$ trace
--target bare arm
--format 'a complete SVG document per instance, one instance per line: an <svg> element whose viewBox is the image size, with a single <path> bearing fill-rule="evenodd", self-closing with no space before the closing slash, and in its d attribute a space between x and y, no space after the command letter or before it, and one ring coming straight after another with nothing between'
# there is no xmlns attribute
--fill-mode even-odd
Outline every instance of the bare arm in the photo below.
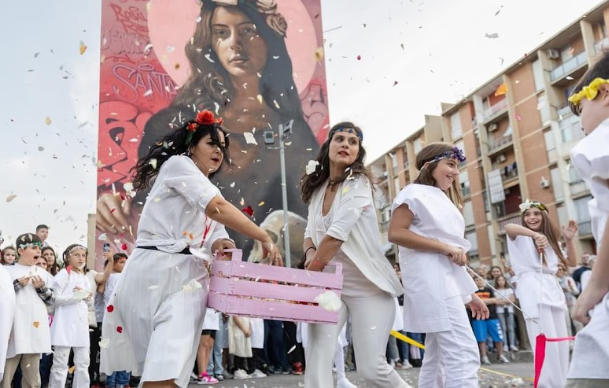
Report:
<svg viewBox="0 0 609 388"><path fill-rule="evenodd" d="M246 328L244 323L239 317L233 316L233 321L234 319L235 325L247 336L245 337L249 337L250 329L249 327Z"/></svg>
<svg viewBox="0 0 609 388"><path fill-rule="evenodd" d="M101 285L107 281L112 272L113 266L114 265L113 254L114 254L112 250L108 251L110 252L104 252L103 255L107 260L109 260L107 265L105 267L103 273L97 273L94 279L97 285Z"/></svg>
<svg viewBox="0 0 609 388"><path fill-rule="evenodd" d="M568 225L562 227L562 233L566 241L567 247L567 265L570 267L577 267L577 262L576 260L577 254L574 242L573 241L574 237L578 230L577 224L574 220L570 220Z"/></svg>
<svg viewBox="0 0 609 388"><path fill-rule="evenodd" d="M520 225L516 224L509 224L505 226L506 235L507 234L511 240L513 240L518 236L524 236L534 238L538 235L538 233L534 231Z"/></svg>
<svg viewBox="0 0 609 388"><path fill-rule="evenodd" d="M316 271L321 271L334 256L338 251L344 242L331 236L326 235L321 241L319 246L315 252L310 262L306 265L306 269ZM309 251L310 255L311 254L313 250Z"/></svg>
<svg viewBox="0 0 609 388"><path fill-rule="evenodd" d="M439 253L450 257L452 261L459 265L463 265L467 263L467 258L465 254L461 249L453 247L439 241L422 236L409 230L415 216L405 203L394 210L391 219L388 234L388 238L389 242L408 248L416 250L426 251Z"/></svg>

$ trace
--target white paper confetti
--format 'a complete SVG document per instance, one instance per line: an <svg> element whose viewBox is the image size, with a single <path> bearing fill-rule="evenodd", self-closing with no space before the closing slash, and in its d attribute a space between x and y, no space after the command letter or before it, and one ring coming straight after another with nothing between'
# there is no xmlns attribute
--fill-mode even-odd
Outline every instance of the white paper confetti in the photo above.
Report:
<svg viewBox="0 0 609 388"><path fill-rule="evenodd" d="M320 305L319 306L328 311L334 312L339 311L342 305L340 298L332 291L326 291L318 296L313 300Z"/></svg>
<svg viewBox="0 0 609 388"><path fill-rule="evenodd" d="M311 160L307 163L305 171L307 175L310 175L315 172L316 169L319 164L319 162L315 160Z"/></svg>
<svg viewBox="0 0 609 388"><path fill-rule="evenodd" d="M247 144L249 144L258 145L258 144L252 132L245 132L243 133Z"/></svg>

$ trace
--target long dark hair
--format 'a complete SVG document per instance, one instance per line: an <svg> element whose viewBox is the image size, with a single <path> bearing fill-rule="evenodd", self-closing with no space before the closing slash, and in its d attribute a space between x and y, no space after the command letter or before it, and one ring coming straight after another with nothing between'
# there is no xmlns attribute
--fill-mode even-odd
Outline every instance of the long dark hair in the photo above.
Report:
<svg viewBox="0 0 609 388"><path fill-rule="evenodd" d="M534 202L538 202L543 208L543 210L536 207L540 212L542 216L542 221L540 231L547 239L550 245L563 265L567 268L569 267L558 242L560 234L559 234L558 230L551 221L548 214L547 207L539 201L531 201ZM526 211L521 213L521 224L526 228L530 229L527 225L524 220Z"/></svg>
<svg viewBox="0 0 609 388"><path fill-rule="evenodd" d="M50 250L53 254L54 258L54 262L51 266L47 266L47 271L52 274L51 275L55 276L59 271L60 267L58 261L57 255L55 251L52 247L48 246L46 246L42 248L41 253L41 258L45 251ZM47 259L47 263L48 265L48 261Z"/></svg>
<svg viewBox="0 0 609 388"><path fill-rule="evenodd" d="M427 145L416 155L416 167L420 172L414 183L432 186L436 186L437 183L432 174L435 169L438 165L439 161L434 160L435 157L449 151L453 151L454 147L451 143L435 142ZM446 193L453 203L461 210L463 203L459 184L456 179ZM423 168L428 161L429 163L427 167Z"/></svg>
<svg viewBox="0 0 609 388"><path fill-rule="evenodd" d="M203 0L200 14L201 20L197 26L191 41L186 42L185 52L190 64L191 75L171 104L172 107L192 107L199 110L206 109L213 109L215 104L221 107L228 105L234 94L234 86L227 71L223 68L219 59L212 48L211 23L216 7L233 7L244 13L254 23L257 32L265 42L268 48L268 53L265 67L260 75L260 93L265 101L269 102L269 107L280 115L283 121L293 119L304 123L302 105L293 78L293 68L284 37L280 35L267 24L266 19L268 15L259 13L252 5L256 1L246 0L239 0L236 6L218 4L210 0Z"/></svg>
<svg viewBox="0 0 609 388"><path fill-rule="evenodd" d="M222 150L223 156L222 164L230 164L230 159L228 151L229 141L227 134L218 124L206 125L199 124L197 130L193 132L188 130L188 126L192 124L196 124L195 120L190 120L180 127L167 134L161 139L151 145L147 154L139 159L137 163L130 171L135 173L133 182L135 190L143 190L149 187L152 181L157 175L161 167L171 156L184 154L188 154L191 148L196 147L200 140L205 136L210 135L212 142ZM224 133L225 144L221 145L219 133ZM210 173L208 177L211 179L219 170Z"/></svg>
<svg viewBox="0 0 609 388"><path fill-rule="evenodd" d="M319 163L315 171L311 175L304 174L301 180L301 197L305 204L309 203L314 192L328 180L330 176L330 168L329 147L336 130L340 128L346 128L353 129L358 135L362 135L362 130L352 122L342 122L333 126L329 132L328 138L321 147L315 160ZM369 168L364 165L366 152L360 140L358 154L356 159L347 171L343 175L332 184L337 185L344 181L348 177L362 175L366 177L372 184L377 183Z"/></svg>

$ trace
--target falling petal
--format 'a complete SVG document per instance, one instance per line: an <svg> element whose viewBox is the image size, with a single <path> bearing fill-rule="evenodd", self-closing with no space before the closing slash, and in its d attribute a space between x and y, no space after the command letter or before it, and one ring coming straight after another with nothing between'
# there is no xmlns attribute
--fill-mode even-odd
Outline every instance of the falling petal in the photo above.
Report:
<svg viewBox="0 0 609 388"><path fill-rule="evenodd" d="M324 55L324 51L323 47L319 47L315 50L314 55L315 60L319 62L323 60Z"/></svg>
<svg viewBox="0 0 609 388"><path fill-rule="evenodd" d="M40 326L40 322L38 321L34 321L33 324L34 327L37 328Z"/></svg>
<svg viewBox="0 0 609 388"><path fill-rule="evenodd" d="M45 119L45 123L46 125L50 125L52 123L51 118L47 116Z"/></svg>
<svg viewBox="0 0 609 388"><path fill-rule="evenodd" d="M262 201L257 205L260 206L264 206L265 202L266 201Z"/></svg>
<svg viewBox="0 0 609 388"><path fill-rule="evenodd" d="M9 195L6 199L6 201L7 203L12 201L13 199L17 197L17 195L13 194L11 195Z"/></svg>
<svg viewBox="0 0 609 388"><path fill-rule="evenodd" d="M257 97L257 99L261 105L263 103L263 99L262 95L258 94Z"/></svg>
<svg viewBox="0 0 609 388"><path fill-rule="evenodd" d="M80 44L79 49L80 55L82 55L86 52L87 48L87 47L84 42L81 41Z"/></svg>
<svg viewBox="0 0 609 388"><path fill-rule="evenodd" d="M243 133L247 144L258 145L258 144L252 132L245 132Z"/></svg>

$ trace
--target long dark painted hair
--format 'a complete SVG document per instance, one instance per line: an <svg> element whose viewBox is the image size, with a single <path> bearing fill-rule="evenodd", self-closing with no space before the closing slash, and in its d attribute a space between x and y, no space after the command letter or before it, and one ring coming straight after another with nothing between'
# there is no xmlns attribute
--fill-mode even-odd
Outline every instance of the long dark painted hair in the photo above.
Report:
<svg viewBox="0 0 609 388"><path fill-rule="evenodd" d="M147 154L139 159L137 163L131 170L134 174L134 178L133 182L135 190L142 190L146 189L151 185L151 181L156 177L162 165L172 156L190 153L190 149L196 146L203 137L210 135L212 142L222 150L223 156L222 165L230 164L230 159L228 150L229 140L226 132L218 124L206 125L198 124L198 129L194 132L190 132L187 128L189 124L196 123L192 120L167 134L158 141L152 144ZM221 144L219 133L224 133L225 143L224 147ZM221 169L209 174L210 180ZM187 142L190 133L193 137Z"/></svg>
<svg viewBox="0 0 609 388"><path fill-rule="evenodd" d="M315 160L319 163L315 171L311 175L304 174L301 180L301 197L305 204L309 203L314 192L323 185L330 176L330 167L329 148L336 129L341 128L352 128L358 134L362 135L362 130L352 122L342 122L333 126L329 132L328 138L321 147ZM376 181L370 170L364 164L366 153L365 149L360 141L357 158L347 171L333 184L338 185L350 176L364 175L373 185Z"/></svg>

